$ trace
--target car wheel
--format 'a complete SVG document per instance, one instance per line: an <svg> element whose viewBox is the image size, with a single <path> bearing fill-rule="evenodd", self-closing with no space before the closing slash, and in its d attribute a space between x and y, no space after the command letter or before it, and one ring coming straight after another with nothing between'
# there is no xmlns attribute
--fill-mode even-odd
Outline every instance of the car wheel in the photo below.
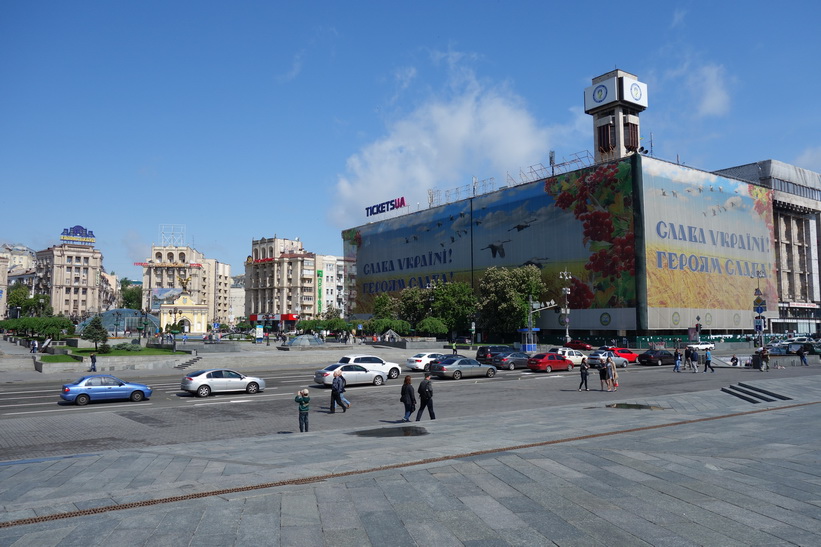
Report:
<svg viewBox="0 0 821 547"><path fill-rule="evenodd" d="M462 376L462 373L459 371L454 371L453 375L453 379L455 380L459 380Z"/></svg>
<svg viewBox="0 0 821 547"><path fill-rule="evenodd" d="M130 396L130 400L133 402L139 402L143 400L144 399L144 395L142 391L133 391Z"/></svg>
<svg viewBox="0 0 821 547"><path fill-rule="evenodd" d="M399 375L401 371L397 368L393 368L389 370L388 378L392 379L396 379Z"/></svg>
<svg viewBox="0 0 821 547"><path fill-rule="evenodd" d="M570 372L573 370L574 366L573 364L569 364L567 368L567 371Z"/></svg>
<svg viewBox="0 0 821 547"><path fill-rule="evenodd" d="M89 395L84 394L80 394L82 395L78 395L75 399L75 403L79 406L83 406L89 403L90 399Z"/></svg>
<svg viewBox="0 0 821 547"><path fill-rule="evenodd" d="M491 368L489 369L488 370L486 375L488 378L492 378L495 374L495 370ZM511 365L509 369L510 370L512 370L513 369L513 365Z"/></svg>
<svg viewBox="0 0 821 547"><path fill-rule="evenodd" d="M515 368L515 363L511 362L507 367L507 370L514 370Z"/></svg>
<svg viewBox="0 0 821 547"><path fill-rule="evenodd" d="M549 373L552 372L552 367L548 365L548 366L545 367L545 373Z"/></svg>
<svg viewBox="0 0 821 547"><path fill-rule="evenodd" d="M657 366L662 366L663 364L662 360L660 358L657 362Z"/></svg>
<svg viewBox="0 0 821 547"><path fill-rule="evenodd" d="M425 372L429 372L430 370L430 364L428 363L424 365L423 371Z"/></svg>
<svg viewBox="0 0 821 547"><path fill-rule="evenodd" d="M256 382L252 382L248 384L246 388L246 392L249 394L254 394L258 392L259 390L259 386Z"/></svg>
<svg viewBox="0 0 821 547"><path fill-rule="evenodd" d="M198 387L196 393L198 397L205 397L209 396L211 391L209 386L205 385L201 385L203 386Z"/></svg>
<svg viewBox="0 0 821 547"><path fill-rule="evenodd" d="M383 380L382 376L377 375L374 379L373 381L373 385L378 386L382 385L383 384Z"/></svg>

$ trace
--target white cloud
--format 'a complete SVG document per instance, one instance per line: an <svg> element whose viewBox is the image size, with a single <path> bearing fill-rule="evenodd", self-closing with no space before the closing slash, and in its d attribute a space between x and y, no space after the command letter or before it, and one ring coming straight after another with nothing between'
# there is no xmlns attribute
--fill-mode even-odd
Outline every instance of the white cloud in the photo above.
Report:
<svg viewBox="0 0 821 547"><path fill-rule="evenodd" d="M799 167L817 172L821 172L821 146L807 148L795 159L795 164Z"/></svg>
<svg viewBox="0 0 821 547"><path fill-rule="evenodd" d="M683 25L685 18L687 14L687 10L679 8L674 10L673 15L673 19L671 23L670 28L675 28Z"/></svg>
<svg viewBox="0 0 821 547"><path fill-rule="evenodd" d="M728 90L729 84L725 69L720 65L705 65L694 70L688 79L688 86L699 100L696 112L701 117L726 115L730 109L730 95Z"/></svg>
<svg viewBox="0 0 821 547"><path fill-rule="evenodd" d="M438 188L443 190L471 183L471 175L483 179L495 175L497 186L503 183L504 172L538 162L548 154L549 130L538 125L521 98L506 87L481 85L471 70L459 64L465 55L451 52L436 59L447 61L450 77L445 91L428 99L407 115L389 124L386 135L364 147L347 160L346 173L338 177L335 205L331 213L332 221L341 228L351 227L365 221L363 214L364 207L403 195L409 203L428 203L428 190Z"/></svg>
<svg viewBox="0 0 821 547"><path fill-rule="evenodd" d="M278 76L278 80L282 83L293 81L300 73L302 69L303 64L303 60L305 53L304 49L295 53L293 58L292 63L290 70L286 73Z"/></svg>

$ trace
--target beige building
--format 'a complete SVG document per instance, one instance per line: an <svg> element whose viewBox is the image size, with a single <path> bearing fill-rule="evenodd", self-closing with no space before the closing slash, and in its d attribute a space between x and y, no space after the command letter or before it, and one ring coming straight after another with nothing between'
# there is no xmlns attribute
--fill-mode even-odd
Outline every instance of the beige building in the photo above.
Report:
<svg viewBox="0 0 821 547"><path fill-rule="evenodd" d="M23 271L34 268L35 262L35 254L33 250L21 244L10 244L6 243L0 246L0 257L7 258L7 270Z"/></svg>
<svg viewBox="0 0 821 547"><path fill-rule="evenodd" d="M7 295L9 286L8 279L8 267L9 263L8 258L4 256L0 256L0 317L7 318L9 317L7 306Z"/></svg>
<svg viewBox="0 0 821 547"><path fill-rule="evenodd" d="M343 277L342 258L330 255L319 255L305 251L299 238L292 240L275 237L252 240L252 250L246 261L245 288L245 314L250 321L271 326L276 330L292 328L300 319L309 320L322 318L324 312L331 306L341 310L343 295Z"/></svg>
<svg viewBox="0 0 821 547"><path fill-rule="evenodd" d="M162 304L171 304L184 292L188 293L191 300L196 304L206 306L208 323L228 324L231 309L230 298L231 274L230 265L206 257L194 248L187 246L165 245L160 246L154 245L151 251L151 257L145 262L137 264L143 267L143 306L155 313L159 312ZM198 329L191 332L205 332ZM202 326L207 329L207 325Z"/></svg>
<svg viewBox="0 0 821 547"><path fill-rule="evenodd" d="M35 266L34 297L39 294L49 295L54 314L67 316L73 320L79 320L106 310L106 306L112 303L112 288L103 276L102 255L101 251L88 244L78 243L65 243L36 252Z"/></svg>

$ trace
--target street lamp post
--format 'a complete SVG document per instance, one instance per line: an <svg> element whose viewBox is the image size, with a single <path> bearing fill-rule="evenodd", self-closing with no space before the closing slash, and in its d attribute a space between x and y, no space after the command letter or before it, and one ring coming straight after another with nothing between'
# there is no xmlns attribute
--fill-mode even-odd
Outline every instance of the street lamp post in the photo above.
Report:
<svg viewBox="0 0 821 547"><path fill-rule="evenodd" d="M753 303L754 311L756 315L754 319L754 329L758 335L758 345L759 347L763 346L763 319L761 313L766 310L766 301L762 297L762 293L760 289L760 280L766 277L766 272L762 270L757 270L754 272L757 282L757 287L754 294L755 298Z"/></svg>
<svg viewBox="0 0 821 547"><path fill-rule="evenodd" d="M122 313L120 312L114 312L115 320L114 326L115 326L114 338L117 338L118 334L118 329L120 318L122 317Z"/></svg>
<svg viewBox="0 0 821 547"><path fill-rule="evenodd" d="M570 289L569 286L565 286L562 291L565 298L565 305L562 311L565 318L565 344L571 340L569 334L570 313L569 302ZM566 270L558 273L561 280L568 284L572 278L572 274Z"/></svg>

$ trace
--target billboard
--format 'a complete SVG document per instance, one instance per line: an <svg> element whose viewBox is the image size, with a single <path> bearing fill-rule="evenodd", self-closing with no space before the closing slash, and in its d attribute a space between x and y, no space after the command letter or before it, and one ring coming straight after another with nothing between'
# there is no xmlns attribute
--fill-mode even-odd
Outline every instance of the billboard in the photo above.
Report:
<svg viewBox="0 0 821 547"><path fill-rule="evenodd" d="M152 312L157 312L160 310L160 306L164 304L173 304L175 300L179 297L182 292L182 288L156 288L151 289L150 308Z"/></svg>
<svg viewBox="0 0 821 547"><path fill-rule="evenodd" d="M646 290L642 291L645 302L643 321L648 329L680 329L694 326L698 316L704 328L753 329L753 303L757 288L763 294L762 299L769 302L769 310L777 316L777 302L772 203L772 190L752 184L641 156L641 189L643 214L644 266L646 270Z"/></svg>
<svg viewBox="0 0 821 547"><path fill-rule="evenodd" d="M566 270L572 274L570 300L572 328L597 329L635 329L637 297L633 207L634 199L633 168L630 160L621 160L534 182L519 185L433 208L343 231L345 259L356 263L356 286L351 289L348 296L355 313L370 313L373 299L380 293L396 294L407 287L425 287L432 283L462 281L477 287L484 271L492 266L512 268L528 265L536 266L551 294L560 295L563 284L558 272ZM543 313L538 326L564 329L563 315Z"/></svg>

